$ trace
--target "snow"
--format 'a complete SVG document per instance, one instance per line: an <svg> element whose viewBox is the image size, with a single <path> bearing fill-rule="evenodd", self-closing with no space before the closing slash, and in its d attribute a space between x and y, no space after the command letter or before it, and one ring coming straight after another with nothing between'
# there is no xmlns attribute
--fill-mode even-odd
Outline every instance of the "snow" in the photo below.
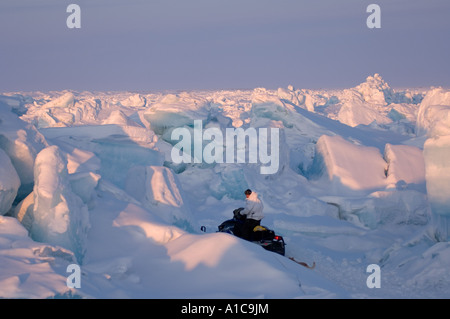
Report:
<svg viewBox="0 0 450 319"><path fill-rule="evenodd" d="M34 241L29 237L27 232L17 219L12 217L0 216L0 231L1 235L0 248L0 262L1 266L0 277L0 292L3 298L39 298L72 297L72 291L66 286L66 277L63 272L65 270L65 266L75 262L75 260L72 252L62 248Z"/></svg>
<svg viewBox="0 0 450 319"><path fill-rule="evenodd" d="M450 298L449 212L450 208L449 125L450 91L440 88L396 90L390 87L378 73L353 88L338 90L317 90L288 88L175 92L3 92L0 100L0 298L267 298ZM260 174L266 163L232 162L175 163L171 156L176 141L171 140L171 132L178 127L193 132L195 120L201 121L203 129L214 128L224 133L226 129L275 128L279 130L278 169L274 174ZM255 189L264 204L263 224L283 236L287 244L285 256L266 251L258 245L215 231L221 222L232 217L233 210L244 205L244 192L246 188ZM381 288L368 288L368 265L380 266ZM80 287L67 287L69 265L81 266ZM307 269L286 257L317 265L314 269ZM275 141L261 141L269 152ZM206 233L199 231L205 225Z"/></svg>

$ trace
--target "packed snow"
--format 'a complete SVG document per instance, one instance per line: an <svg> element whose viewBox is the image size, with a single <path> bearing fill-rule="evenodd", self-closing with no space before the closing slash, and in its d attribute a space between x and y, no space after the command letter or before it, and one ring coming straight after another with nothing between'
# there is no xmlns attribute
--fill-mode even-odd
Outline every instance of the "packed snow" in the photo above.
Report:
<svg viewBox="0 0 450 319"><path fill-rule="evenodd" d="M318 90L287 88L271 89L171 92L2 92L0 99L0 298L368 298L450 298L450 292L450 134L450 90L442 88L393 89L376 73L356 87L340 90ZM172 133L179 128L195 137L195 123L219 136L228 129L277 130L279 143L272 137L257 135L267 148L265 156L277 155L277 171L264 174L262 157L250 162L252 146L235 145L249 156L239 161L173 161L173 150L196 156L196 140L190 149L178 149ZM256 190L265 206L263 223L286 240L286 257L270 252L251 242L216 231L221 222L232 217L234 208L243 207L247 188ZM204 135L199 149L226 153L233 148ZM316 266L309 270L287 257Z"/></svg>

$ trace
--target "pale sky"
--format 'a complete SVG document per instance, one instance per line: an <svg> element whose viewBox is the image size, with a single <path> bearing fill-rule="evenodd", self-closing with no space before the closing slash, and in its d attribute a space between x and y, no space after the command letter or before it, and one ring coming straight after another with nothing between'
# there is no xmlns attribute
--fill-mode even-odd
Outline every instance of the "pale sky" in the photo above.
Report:
<svg viewBox="0 0 450 319"><path fill-rule="evenodd" d="M450 86L450 0L308 0L40 0L0 0L0 92L27 91L75 90L102 91L112 90L145 91L206 89L251 89L257 87L276 88L291 85L297 88L353 88L368 76L379 72L391 87L407 87ZM77 3L81 9L81 29L69 29L66 24L67 5ZM366 8L373 2L381 7L381 29L369 29L366 24L367 16Z"/></svg>

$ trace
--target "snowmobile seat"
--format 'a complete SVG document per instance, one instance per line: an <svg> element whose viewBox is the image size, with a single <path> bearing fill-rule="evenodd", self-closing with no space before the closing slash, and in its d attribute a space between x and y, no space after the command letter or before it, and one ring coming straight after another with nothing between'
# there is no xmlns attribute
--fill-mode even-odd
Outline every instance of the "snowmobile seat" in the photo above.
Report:
<svg viewBox="0 0 450 319"><path fill-rule="evenodd" d="M271 240L275 237L275 235L274 231L266 228L266 227L257 225L259 226L255 226L253 230L252 238L254 241Z"/></svg>

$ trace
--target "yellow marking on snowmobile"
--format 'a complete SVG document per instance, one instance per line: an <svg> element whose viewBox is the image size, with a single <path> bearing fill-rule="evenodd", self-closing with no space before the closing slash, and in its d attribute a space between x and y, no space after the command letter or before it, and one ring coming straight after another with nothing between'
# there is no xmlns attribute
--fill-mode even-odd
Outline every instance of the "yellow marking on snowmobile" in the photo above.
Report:
<svg viewBox="0 0 450 319"><path fill-rule="evenodd" d="M264 227L262 226L257 225L259 226L255 226L253 230L254 231L263 231L268 230Z"/></svg>

